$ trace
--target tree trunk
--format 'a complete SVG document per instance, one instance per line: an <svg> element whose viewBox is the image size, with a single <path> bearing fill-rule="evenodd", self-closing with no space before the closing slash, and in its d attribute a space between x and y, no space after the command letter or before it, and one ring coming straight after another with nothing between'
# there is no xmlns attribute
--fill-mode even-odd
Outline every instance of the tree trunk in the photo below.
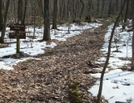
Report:
<svg viewBox="0 0 134 103"><path fill-rule="evenodd" d="M79 19L83 18L82 17L83 12L85 4L84 6L84 4L83 0L80 0L80 1L82 5L82 6Z"/></svg>
<svg viewBox="0 0 134 103"><path fill-rule="evenodd" d="M6 27L7 15L9 6L10 0L7 0L6 5L5 12L3 25L2 32L0 39L0 43L4 43L4 39L5 35Z"/></svg>
<svg viewBox="0 0 134 103"><path fill-rule="evenodd" d="M111 9L112 4L112 0L110 0L109 3L108 15L110 18L111 14L111 11L112 7Z"/></svg>
<svg viewBox="0 0 134 103"><path fill-rule="evenodd" d="M124 30L125 29L128 17L129 7L129 0L127 0L126 8L124 20L122 28Z"/></svg>
<svg viewBox="0 0 134 103"><path fill-rule="evenodd" d="M40 10L41 15L43 18L44 13L42 4L42 0L39 0L38 3Z"/></svg>
<svg viewBox="0 0 134 103"><path fill-rule="evenodd" d="M54 2L53 7L54 5L53 12L53 22L52 29L57 29L57 0L54 0L53 4Z"/></svg>
<svg viewBox="0 0 134 103"><path fill-rule="evenodd" d="M131 66L131 70L134 70L134 12L132 12L132 21L133 32L132 43L132 55ZM134 0L131 0L132 4L132 11L134 10Z"/></svg>
<svg viewBox="0 0 134 103"><path fill-rule="evenodd" d="M50 36L50 25L49 12L49 0L44 0L44 32L43 39L41 40L45 41L43 40L47 41L51 39Z"/></svg>
<svg viewBox="0 0 134 103"><path fill-rule="evenodd" d="M100 4L99 6L100 2L99 4L100 0L97 0L97 14L95 15L99 16L100 10L99 11L100 6Z"/></svg>
<svg viewBox="0 0 134 103"><path fill-rule="evenodd" d="M0 31L2 31L3 24L2 26L3 23L3 19L2 10L2 0L0 0Z"/></svg>
<svg viewBox="0 0 134 103"><path fill-rule="evenodd" d="M18 22L21 22L22 24L23 17L22 19L23 15L23 0L19 0L18 3Z"/></svg>
<svg viewBox="0 0 134 103"><path fill-rule="evenodd" d="M25 4L24 13L22 20L22 24L25 24L26 13L27 9L27 0L25 0Z"/></svg>
<svg viewBox="0 0 134 103"><path fill-rule="evenodd" d="M106 69L109 61L110 56L111 52L110 54L111 50L112 40L114 35L114 31L118 23L120 17L124 8L125 4L127 0L124 0L124 2L121 9L119 14L116 20L111 33L111 37L110 37L108 49L107 58L103 69L102 72L101 76L100 81L99 89L97 97L97 103L101 103L100 100L101 102L101 97L103 84L103 80L105 72Z"/></svg>
<svg viewBox="0 0 134 103"><path fill-rule="evenodd" d="M105 1L103 0L102 1L102 5L101 12L102 10L101 15L103 17L104 17L104 13L103 15L104 11L104 5Z"/></svg>
<svg viewBox="0 0 134 103"><path fill-rule="evenodd" d="M92 9L92 0L88 0L87 7L88 5L87 10L86 14L88 15L85 15L85 21L87 22L91 22Z"/></svg>

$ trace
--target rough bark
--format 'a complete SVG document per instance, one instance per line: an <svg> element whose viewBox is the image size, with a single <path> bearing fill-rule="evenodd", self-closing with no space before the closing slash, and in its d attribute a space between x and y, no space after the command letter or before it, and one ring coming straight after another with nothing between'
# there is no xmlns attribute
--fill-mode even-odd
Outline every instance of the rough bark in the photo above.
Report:
<svg viewBox="0 0 134 103"><path fill-rule="evenodd" d="M126 6L125 15L124 19L124 23L122 27L122 29L125 29L128 17L129 7L129 0L128 0Z"/></svg>
<svg viewBox="0 0 134 103"><path fill-rule="evenodd" d="M4 18L3 26L2 33L0 39L0 43L4 43L4 40L6 27L7 15L9 6L10 0L7 0L6 5Z"/></svg>
<svg viewBox="0 0 134 103"><path fill-rule="evenodd" d="M54 0L53 4L54 2L53 7L54 5L53 12L53 22L52 29L57 29L57 0Z"/></svg>
<svg viewBox="0 0 134 103"><path fill-rule="evenodd" d="M81 12L80 13L80 17L79 17L81 20L83 12L85 6L83 0L80 0L80 1L82 5Z"/></svg>
<svg viewBox="0 0 134 103"><path fill-rule="evenodd" d="M41 16L43 17L44 13L43 9L42 0L39 0L38 3L38 5L40 9Z"/></svg>
<svg viewBox="0 0 134 103"><path fill-rule="evenodd" d="M22 24L26 23L25 22L26 15L27 7L27 0L25 0L25 4L24 13L22 20Z"/></svg>
<svg viewBox="0 0 134 103"><path fill-rule="evenodd" d="M50 34L50 25L49 12L49 0L44 0L44 32L43 39L41 40L45 41L43 40L47 41L51 39Z"/></svg>
<svg viewBox="0 0 134 103"><path fill-rule="evenodd" d="M18 22L21 22L22 24L23 16L23 0L19 0L18 3Z"/></svg>
<svg viewBox="0 0 134 103"><path fill-rule="evenodd" d="M96 11L97 15L99 15L99 11L100 5L99 4L100 0L97 0L97 13Z"/></svg>
<svg viewBox="0 0 134 103"><path fill-rule="evenodd" d="M110 0L109 4L108 13L109 18L111 14L111 11L112 7L111 9L112 4L112 0Z"/></svg>

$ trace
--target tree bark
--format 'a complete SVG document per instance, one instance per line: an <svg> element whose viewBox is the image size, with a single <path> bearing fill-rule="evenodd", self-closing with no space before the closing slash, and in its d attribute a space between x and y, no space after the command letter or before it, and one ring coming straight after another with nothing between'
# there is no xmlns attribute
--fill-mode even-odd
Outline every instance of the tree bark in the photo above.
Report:
<svg viewBox="0 0 134 103"><path fill-rule="evenodd" d="M10 0L7 0L6 5L4 18L3 26L2 33L0 39L0 43L4 43L5 32L6 30L6 24L8 11Z"/></svg>
<svg viewBox="0 0 134 103"><path fill-rule="evenodd" d="M21 22L22 24L23 16L23 0L19 0L18 3L18 22Z"/></svg>
<svg viewBox="0 0 134 103"><path fill-rule="evenodd" d="M97 12L96 12L99 17L100 10L99 12L100 4L99 6L100 2L99 4L100 0L97 0Z"/></svg>
<svg viewBox="0 0 134 103"><path fill-rule="evenodd" d="M44 0L44 32L43 39L41 40L45 41L43 40L47 41L51 39L50 34L50 25L49 12L49 0Z"/></svg>
<svg viewBox="0 0 134 103"><path fill-rule="evenodd" d="M24 13L22 20L22 24L25 24L26 13L27 9L27 0L25 0L25 4Z"/></svg>
<svg viewBox="0 0 134 103"><path fill-rule="evenodd" d="M126 7L124 20L123 24L122 29L125 29L128 17L129 7L129 0L127 0Z"/></svg>
<svg viewBox="0 0 134 103"><path fill-rule="evenodd" d="M111 14L111 11L112 7L111 9L112 4L112 0L110 0L109 3L108 15L110 18Z"/></svg>
<svg viewBox="0 0 134 103"><path fill-rule="evenodd" d="M83 0L80 0L80 1L82 5L82 6L79 19L83 18L82 17L83 11L85 6Z"/></svg>
<svg viewBox="0 0 134 103"><path fill-rule="evenodd" d="M57 0L54 0L53 4L54 2L53 7L54 5L53 12L53 22L52 29L57 29Z"/></svg>
<svg viewBox="0 0 134 103"><path fill-rule="evenodd" d="M131 66L131 70L134 70L134 12L132 12L132 24L133 31L132 42L132 55ZM131 0L132 4L132 11L134 10L134 0Z"/></svg>
<svg viewBox="0 0 134 103"><path fill-rule="evenodd" d="M2 0L0 0L0 31L2 31L3 24L3 20L2 9Z"/></svg>
<svg viewBox="0 0 134 103"><path fill-rule="evenodd" d="M42 0L39 0L38 3L40 10L41 15L43 18L44 13L43 9Z"/></svg>
<svg viewBox="0 0 134 103"><path fill-rule="evenodd" d="M108 50L107 57L105 64L103 68L101 76L100 81L99 89L97 97L97 103L101 103L100 100L101 102L101 97L103 84L103 80L105 72L106 69L109 61L110 56L111 52L110 54L111 50L112 40L114 35L114 31L118 23L120 17L124 8L125 4L127 0L124 0L124 2L121 9L119 14L115 22L112 30L111 35L109 42Z"/></svg>
<svg viewBox="0 0 134 103"><path fill-rule="evenodd" d="M104 16L103 12L104 14L104 6L105 0L102 0L102 5L101 12L102 10L101 14L102 18Z"/></svg>

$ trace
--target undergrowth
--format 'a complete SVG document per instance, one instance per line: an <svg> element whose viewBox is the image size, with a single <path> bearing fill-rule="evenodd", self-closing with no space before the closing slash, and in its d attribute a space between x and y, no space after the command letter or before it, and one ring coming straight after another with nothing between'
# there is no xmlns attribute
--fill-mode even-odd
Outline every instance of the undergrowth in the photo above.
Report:
<svg viewBox="0 0 134 103"><path fill-rule="evenodd" d="M82 100L82 99L77 88L78 88L79 84L79 82L74 82L76 83L70 84L69 89L69 97L70 103L83 103Z"/></svg>

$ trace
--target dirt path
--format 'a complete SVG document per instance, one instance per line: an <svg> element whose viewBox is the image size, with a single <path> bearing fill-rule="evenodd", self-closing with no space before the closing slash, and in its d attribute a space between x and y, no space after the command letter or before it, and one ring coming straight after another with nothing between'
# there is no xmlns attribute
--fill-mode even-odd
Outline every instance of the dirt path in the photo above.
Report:
<svg viewBox="0 0 134 103"><path fill-rule="evenodd" d="M87 30L85 31L80 35L70 38L65 42L60 42L56 41L58 45L56 48L52 49L48 49L45 55L42 55L38 57L41 59L35 60L29 60L25 62L20 63L16 66L14 66L16 70L10 71L0 70L0 103L69 103L70 91L72 91L72 88L69 88L75 84L79 84L77 86L77 90L79 95L82 99L83 103L93 103L93 98L90 93L86 92L94 83L95 81L96 80L89 75L90 72L97 72L92 69L97 66L95 64L94 66L94 61L98 59L98 58L101 54L100 49L102 46L104 42L103 40L107 27L103 26L100 27L94 30Z"/></svg>

